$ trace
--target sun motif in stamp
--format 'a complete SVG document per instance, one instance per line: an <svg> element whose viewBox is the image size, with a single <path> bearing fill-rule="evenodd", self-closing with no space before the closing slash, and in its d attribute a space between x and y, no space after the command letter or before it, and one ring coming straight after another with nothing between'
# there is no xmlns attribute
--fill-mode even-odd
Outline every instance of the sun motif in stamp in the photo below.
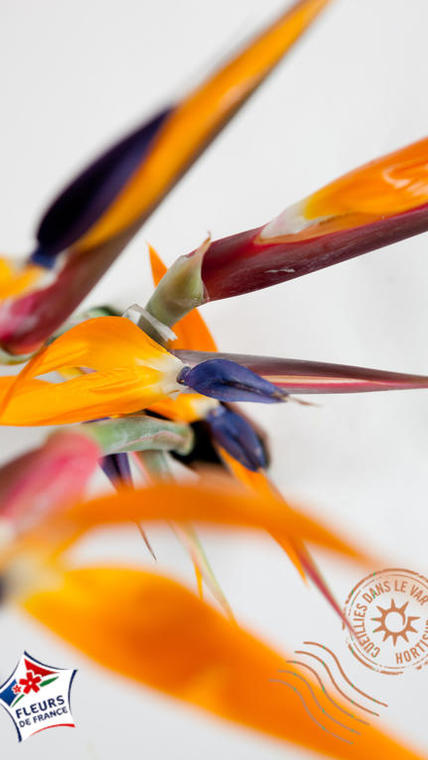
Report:
<svg viewBox="0 0 428 760"><path fill-rule="evenodd" d="M348 633L348 645L351 651L362 663L379 672L390 674L402 673L407 668L420 668L428 662L428 581L424 576L405 569L388 569L371 574L363 579L351 592L345 604L344 613L352 627L354 633Z"/></svg>
<svg viewBox="0 0 428 760"><path fill-rule="evenodd" d="M418 629L412 626L413 621L418 620L419 616L406 615L406 610L408 606L409 602L405 602L401 607L397 607L392 597L390 607L385 609L379 606L376 606L380 613L380 616L371 620L379 622L378 628L374 629L373 633L384 632L383 641L386 641L391 635L393 646L396 646L400 635L408 643L408 633L418 633Z"/></svg>

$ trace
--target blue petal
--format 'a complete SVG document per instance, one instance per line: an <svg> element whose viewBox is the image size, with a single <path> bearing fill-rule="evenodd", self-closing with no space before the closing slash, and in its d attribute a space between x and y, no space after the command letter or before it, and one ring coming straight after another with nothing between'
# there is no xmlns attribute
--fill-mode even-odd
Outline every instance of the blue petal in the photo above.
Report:
<svg viewBox="0 0 428 760"><path fill-rule="evenodd" d="M266 403L277 403L286 399L286 395L282 390L250 370L232 361L224 359L210 359L192 367L184 367L179 376L177 381L203 395L213 397L221 401L230 402L248 401Z"/></svg>
<svg viewBox="0 0 428 760"><path fill-rule="evenodd" d="M235 459L248 469L252 471L256 471L267 466L267 458L265 449L258 435L247 420L224 406L220 406L205 418L205 422L209 425L212 435L218 443L224 449Z"/></svg>

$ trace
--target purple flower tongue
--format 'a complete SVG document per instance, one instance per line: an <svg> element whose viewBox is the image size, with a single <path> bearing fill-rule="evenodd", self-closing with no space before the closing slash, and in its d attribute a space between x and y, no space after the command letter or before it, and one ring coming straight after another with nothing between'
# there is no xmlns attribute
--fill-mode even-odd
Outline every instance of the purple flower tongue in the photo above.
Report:
<svg viewBox="0 0 428 760"><path fill-rule="evenodd" d="M267 466L267 458L265 449L259 437L249 422L243 417L224 406L220 406L212 412L205 418L215 441L235 459L251 471L256 471Z"/></svg>
<svg viewBox="0 0 428 760"><path fill-rule="evenodd" d="M212 359L203 362L191 368L187 366L183 368L178 377L178 382L183 384L203 395L216 398L221 401L230 402L245 402L275 403L287 400L287 395L283 391L247 368L229 360L223 359Z"/></svg>

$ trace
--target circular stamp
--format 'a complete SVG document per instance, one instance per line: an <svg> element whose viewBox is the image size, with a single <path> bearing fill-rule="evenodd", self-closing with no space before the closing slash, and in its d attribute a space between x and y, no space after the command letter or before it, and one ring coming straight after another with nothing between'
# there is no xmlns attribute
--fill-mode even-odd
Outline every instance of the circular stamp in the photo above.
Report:
<svg viewBox="0 0 428 760"><path fill-rule="evenodd" d="M354 632L348 634L348 646L352 653L365 665L378 672L389 674L398 674L409 668L420 668L428 662L428 580L422 575L406 569L387 569L370 574L359 582L350 593L345 603L344 613Z"/></svg>

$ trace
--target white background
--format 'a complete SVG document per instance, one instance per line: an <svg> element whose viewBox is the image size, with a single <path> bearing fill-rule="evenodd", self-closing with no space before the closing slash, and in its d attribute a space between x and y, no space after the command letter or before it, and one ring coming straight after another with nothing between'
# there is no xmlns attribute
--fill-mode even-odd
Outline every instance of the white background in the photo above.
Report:
<svg viewBox="0 0 428 760"><path fill-rule="evenodd" d="M151 288L144 240L151 240L168 264L200 243L208 229L216 237L263 223L287 206L350 168L423 136L427 125L427 46L428 5L426 0L337 0L169 197L89 298L93 304L109 300L121 306L146 300ZM0 0L1 113L0 172L2 250L17 255L29 250L37 217L64 180L115 137L192 84L232 48L285 5L277 0L217 0L213 3L190 0ZM260 406L251 410L270 432L274 457L272 475L286 495L380 556L380 566L403 566L427 574L426 544L428 472L428 396L424 391L323 398L319 408ZM282 355L416 372L428 371L427 240L421 236L333 268L261 292L206 306L203 312L222 350ZM47 757L105 759L119 756L181 759L229 757L245 760L314 757L307 753L219 721L116 677L96 666L15 611L0 614L0 682L9 675L23 649L54 666L80 668L73 687L72 706L78 729L58 729L37 735L19 748L7 714L0 712L0 742L3 757L33 759ZM422 748L426 747L426 673L406 674L394 679L368 672L347 656L339 623L313 588L304 586L286 558L268 538L216 533L205 538L211 561L240 621L288 653L309 636L334 645L360 686L390 703L384 722ZM87 545L84 556L150 563L136 533L130 529L115 537L107 533ZM149 531L162 568L192 583L190 562L165 528ZM317 559L341 603L362 574L360 568L319 553ZM1 457L5 460L45 437L45 430L4 430L0 437Z"/></svg>

